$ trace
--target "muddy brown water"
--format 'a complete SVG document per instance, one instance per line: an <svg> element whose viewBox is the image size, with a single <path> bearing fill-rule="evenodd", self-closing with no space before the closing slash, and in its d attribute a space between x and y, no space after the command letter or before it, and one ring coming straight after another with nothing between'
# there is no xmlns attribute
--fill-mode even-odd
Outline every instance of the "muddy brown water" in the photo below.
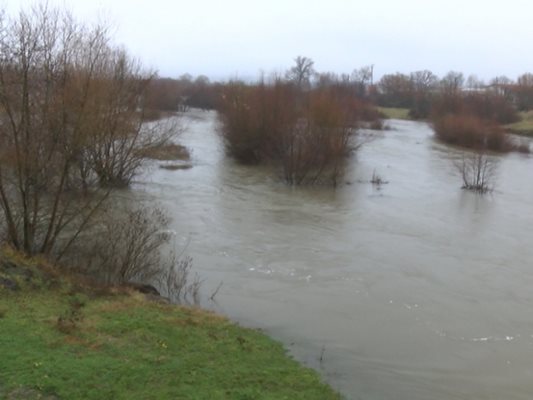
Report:
<svg viewBox="0 0 533 400"><path fill-rule="evenodd" d="M428 124L392 120L387 123L394 129L378 133L350 161L344 184L335 189L319 187L291 188L281 184L269 170L241 166L224 156L222 143L216 132L216 113L192 111L185 118L188 128L179 141L191 149L193 169L172 171L151 167L135 184L135 194L165 206L172 216L177 246L193 257L195 271L205 280L203 290L206 298L223 281L214 303L206 300L204 305L226 314L246 326L260 328L284 343L295 358L318 370L327 382L349 399L533 399L533 157L514 154L498 156L494 192L483 196L461 190L461 180L454 162L463 152L435 141ZM378 187L368 183L374 170L389 183Z"/></svg>

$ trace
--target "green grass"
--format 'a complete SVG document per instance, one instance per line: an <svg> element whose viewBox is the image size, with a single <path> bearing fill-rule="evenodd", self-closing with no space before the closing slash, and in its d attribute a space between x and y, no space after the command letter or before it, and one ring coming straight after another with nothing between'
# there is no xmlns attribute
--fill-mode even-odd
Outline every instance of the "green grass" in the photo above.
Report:
<svg viewBox="0 0 533 400"><path fill-rule="evenodd" d="M8 397L17 390L28 390L38 394L63 399L314 399L338 399L339 395L321 381L316 372L303 367L286 355L282 345L255 330L243 328L218 315L197 309L150 302L142 294L121 292L96 296L86 291L82 293L62 284L52 289L40 284L31 283L17 291L0 288L0 398Z"/></svg>
<svg viewBox="0 0 533 400"><path fill-rule="evenodd" d="M533 111L529 111L525 112L519 112L520 117L520 121L505 126L508 131L515 134L527 136L533 136Z"/></svg>
<svg viewBox="0 0 533 400"><path fill-rule="evenodd" d="M378 108L379 112L380 112L385 115L386 119L393 119L410 120L409 113L409 109L403 108L380 107L379 107Z"/></svg>

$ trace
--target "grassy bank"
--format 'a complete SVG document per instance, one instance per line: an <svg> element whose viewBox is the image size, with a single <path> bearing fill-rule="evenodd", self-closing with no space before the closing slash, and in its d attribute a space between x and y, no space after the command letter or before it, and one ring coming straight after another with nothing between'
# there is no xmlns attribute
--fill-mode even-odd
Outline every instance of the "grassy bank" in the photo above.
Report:
<svg viewBox="0 0 533 400"><path fill-rule="evenodd" d="M0 255L0 398L32 399L36 398L67 399L335 399L339 396L322 383L314 371L304 368L286 355L282 346L258 331L242 328L222 317L202 310L165 304L148 299L142 294L125 290L103 291L97 294L93 290L43 276L33 261L22 261L15 253Z"/></svg>
<svg viewBox="0 0 533 400"><path fill-rule="evenodd" d="M533 111L526 112L519 112L520 120L518 122L506 125L505 127L508 132L520 135L533 137Z"/></svg>
<svg viewBox="0 0 533 400"><path fill-rule="evenodd" d="M409 109L403 108L380 107L379 108L378 106L378 111L384 115L386 119L391 119L410 120L409 113Z"/></svg>

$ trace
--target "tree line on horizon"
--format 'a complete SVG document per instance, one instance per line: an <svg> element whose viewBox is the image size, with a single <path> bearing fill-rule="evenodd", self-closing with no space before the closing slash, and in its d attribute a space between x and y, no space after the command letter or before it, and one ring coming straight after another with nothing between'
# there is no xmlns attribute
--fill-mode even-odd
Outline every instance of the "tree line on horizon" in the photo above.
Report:
<svg viewBox="0 0 533 400"><path fill-rule="evenodd" d="M291 185L326 183L336 185L344 174L347 156L361 146L356 133L360 127L382 128L382 115L378 107L407 109L410 119L430 121L437 138L443 142L475 150L465 158L459 169L463 178L464 188L484 192L488 190L490 179L485 179L493 169L492 161L486 152L529 151L529 145L512 140L503 126L520 120L519 112L533 110L533 74L525 73L515 81L502 76L492 79L488 84L473 76L465 78L461 72L451 71L440 78L429 70L416 71L409 74L396 73L384 75L374 83L373 66L362 67L348 74L315 71L313 59L299 56L294 59L294 64L282 74L263 75L255 82L236 80L224 82L210 82L204 75L194 79L189 74L176 80L170 79L154 80L150 98L166 102L167 109L182 110L192 107L217 110L228 155L245 164L267 164L279 167L281 179Z"/></svg>
<svg viewBox="0 0 533 400"><path fill-rule="evenodd" d="M206 77L201 75L195 79L187 74L177 79L154 79L149 88L148 103L154 108L174 111L195 108L223 110L225 106L224 97L226 92L237 83L250 88L266 85L278 85L282 82L295 87L303 93L310 93L327 89L347 93L368 111L370 106L407 109L410 118L416 120L427 120L433 123L437 136L444 141L469 147L483 147L497 151L509 151L517 149L506 137L503 126L520 120L519 112L526 112L533 109L533 73L524 73L514 81L504 76L495 77L487 83L472 75L466 78L461 72L451 71L441 77L428 70L415 71L408 74L400 73L386 74L374 83L373 66L365 66L348 73L319 72L315 69L313 59L299 56L294 59L294 64L283 74L264 75L254 82L235 79L223 82L212 82ZM376 113L366 113L371 115L370 120L375 120ZM520 151L527 151L523 145Z"/></svg>
<svg viewBox="0 0 533 400"><path fill-rule="evenodd" d="M428 70L420 70L408 73L397 72L382 75L378 81L374 82L373 66L364 66L349 73L319 72L315 70L313 59L299 56L294 59L294 65L287 70L285 77L300 86L304 85L309 88L337 85L341 85L352 88L358 98L370 101L377 106L408 109L410 117L414 119L425 119L431 117L432 105L439 95L461 95L475 99L493 97L518 111L527 111L533 109L533 73L525 72L514 81L506 76L497 76L486 82L474 75L467 76L457 71L451 71L441 77ZM185 107L208 109L217 109L222 88L227 84L237 81L253 85L254 81L248 82L238 78L218 81L212 81L205 75L194 76L190 74L184 74L177 78L157 78L152 81L149 93L150 103L153 107L161 110L176 111ZM504 117L496 116L502 122L512 122L516 117L509 115Z"/></svg>

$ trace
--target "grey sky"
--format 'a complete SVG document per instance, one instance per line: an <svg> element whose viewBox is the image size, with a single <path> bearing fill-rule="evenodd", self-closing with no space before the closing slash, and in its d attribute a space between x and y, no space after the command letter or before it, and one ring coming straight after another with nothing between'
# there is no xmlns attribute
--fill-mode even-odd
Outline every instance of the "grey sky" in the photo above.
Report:
<svg viewBox="0 0 533 400"><path fill-rule="evenodd" d="M148 0L49 0L50 4L64 4L81 19L90 20L102 14L116 26L116 39L147 65L158 70L161 76L176 77L187 72L193 75L204 74L212 78L255 77L262 71L269 72L286 70L298 54L313 58L317 71L348 72L365 65L374 64L377 77L387 73L430 69L440 76L452 69L488 79L497 75L506 75L514 79L521 73L533 70L533 2L529 0L484 1L472 0L351 0L284 0L257 1L249 0L194 0L188 1ZM6 2L9 10L13 11L36 1L12 0Z"/></svg>

